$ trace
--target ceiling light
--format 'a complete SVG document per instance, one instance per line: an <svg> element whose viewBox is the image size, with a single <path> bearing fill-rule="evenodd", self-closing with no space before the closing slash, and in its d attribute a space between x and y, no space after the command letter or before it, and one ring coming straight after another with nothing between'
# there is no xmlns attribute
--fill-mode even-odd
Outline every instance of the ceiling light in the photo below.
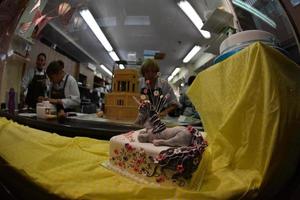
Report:
<svg viewBox="0 0 300 200"><path fill-rule="evenodd" d="M114 52L116 51L110 51L109 54L111 58L115 61L119 61L120 60L116 53Z"/></svg>
<svg viewBox="0 0 300 200"><path fill-rule="evenodd" d="M171 75L172 76L174 77L179 73L180 69L178 66L177 68L175 68Z"/></svg>
<svg viewBox="0 0 300 200"><path fill-rule="evenodd" d="M201 47L197 45L193 47L191 51L187 54L183 60L183 63L187 63L200 51Z"/></svg>
<svg viewBox="0 0 300 200"><path fill-rule="evenodd" d="M232 0L233 4L251 13L265 22L274 28L276 28L276 23L271 19L269 17L262 13L258 10L250 5L240 0Z"/></svg>
<svg viewBox="0 0 300 200"><path fill-rule="evenodd" d="M107 73L111 76L112 76L112 72L106 67L102 64L99 66Z"/></svg>
<svg viewBox="0 0 300 200"><path fill-rule="evenodd" d="M124 23L124 25L142 26L149 26L151 24L150 19L150 17L148 16L126 16Z"/></svg>
<svg viewBox="0 0 300 200"><path fill-rule="evenodd" d="M106 50L109 52L113 50L113 49L109 42L105 36L97 23L92 15L88 9L85 9L80 11L80 14L88 25L98 39Z"/></svg>
<svg viewBox="0 0 300 200"><path fill-rule="evenodd" d="M177 3L178 5L189 18L196 27L200 32L203 36L204 38L209 39L211 36L210 32L202 30L201 29L203 26L203 22L197 13L188 1L184 0L182 1L180 1Z"/></svg>
<svg viewBox="0 0 300 200"><path fill-rule="evenodd" d="M182 69L178 67L176 68L175 68L171 75L168 77L168 81L170 82L180 71Z"/></svg>
<svg viewBox="0 0 300 200"><path fill-rule="evenodd" d="M125 66L123 64L119 64L119 68L121 69L125 69Z"/></svg>

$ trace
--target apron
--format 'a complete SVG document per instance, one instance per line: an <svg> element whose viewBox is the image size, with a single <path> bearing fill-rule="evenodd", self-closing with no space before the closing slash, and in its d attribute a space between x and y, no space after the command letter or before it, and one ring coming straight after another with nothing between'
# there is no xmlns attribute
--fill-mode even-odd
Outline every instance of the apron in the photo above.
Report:
<svg viewBox="0 0 300 200"><path fill-rule="evenodd" d="M59 89L57 89L52 86L51 91L50 97L53 99L62 99L66 98L64 90L65 90L65 87L68 80L69 75L67 75L64 83L63 87ZM62 109L66 112L76 111L73 109L69 109L71 108L66 109L61 105L56 105L57 111L62 110Z"/></svg>
<svg viewBox="0 0 300 200"><path fill-rule="evenodd" d="M46 84L46 76L45 72L44 75L37 75L35 70L35 72L34 76L28 87L28 90L25 101L28 106L35 109L36 107L37 102L37 98L40 96L45 96L45 93L47 89Z"/></svg>

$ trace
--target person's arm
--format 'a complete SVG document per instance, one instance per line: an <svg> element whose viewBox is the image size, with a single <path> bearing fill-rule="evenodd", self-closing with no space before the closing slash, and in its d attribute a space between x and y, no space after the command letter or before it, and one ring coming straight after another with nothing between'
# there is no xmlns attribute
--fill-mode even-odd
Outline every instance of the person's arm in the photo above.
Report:
<svg viewBox="0 0 300 200"><path fill-rule="evenodd" d="M58 99L58 104L64 105L62 106L65 108L73 108L80 105L81 100L80 99L80 94L78 86L76 80L71 76L70 75L67 81L65 89L65 94L66 98L59 100Z"/></svg>
<svg viewBox="0 0 300 200"><path fill-rule="evenodd" d="M25 102L25 91L27 90L28 86L32 79L34 74L34 69L32 68L28 68L25 72L23 77L21 81L21 85L20 98L20 103L22 106L20 107L23 107L23 105Z"/></svg>
<svg viewBox="0 0 300 200"><path fill-rule="evenodd" d="M178 108L178 105L176 104L172 104L170 105L161 112L160 111L159 116L163 117L167 115L169 113Z"/></svg>
<svg viewBox="0 0 300 200"><path fill-rule="evenodd" d="M25 72L23 78L22 77L21 87L23 90L24 91L27 89L29 84L33 77L34 73L34 69L32 68L28 68Z"/></svg>

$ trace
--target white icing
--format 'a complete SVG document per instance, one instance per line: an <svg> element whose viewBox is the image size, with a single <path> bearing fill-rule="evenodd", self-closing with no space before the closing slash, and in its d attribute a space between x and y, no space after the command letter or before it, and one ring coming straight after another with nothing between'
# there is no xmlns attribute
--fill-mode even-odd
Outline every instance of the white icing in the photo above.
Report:
<svg viewBox="0 0 300 200"><path fill-rule="evenodd" d="M274 35L268 32L260 30L249 30L245 31L239 32L230 36L223 41L220 46L220 54L223 54L232 50L240 48L244 48L250 44L254 42L258 42L259 41L271 46L274 45L275 47L275 41L276 39Z"/></svg>
<svg viewBox="0 0 300 200"><path fill-rule="evenodd" d="M123 148L126 143L130 143L131 146L135 148L144 149L147 154L153 157L155 157L163 150L170 148L171 147L165 146L155 146L151 143L140 143L137 138L138 135L140 131L143 131L144 129L143 130L135 131L120 135L112 137L110 140L110 156L115 154L112 151L116 150L114 149L119 149Z"/></svg>
<svg viewBox="0 0 300 200"><path fill-rule="evenodd" d="M103 166L116 172L124 176L132 179L140 183L161 185L168 186L188 186L190 180L182 177L174 178L174 176L178 171L167 168L162 169L158 164L157 158L160 159L159 156L161 152L172 147L167 146L155 146L151 143L140 143L137 138L138 134L145 129L137 131L134 131L124 134L112 137L110 140L109 161L102 163Z"/></svg>

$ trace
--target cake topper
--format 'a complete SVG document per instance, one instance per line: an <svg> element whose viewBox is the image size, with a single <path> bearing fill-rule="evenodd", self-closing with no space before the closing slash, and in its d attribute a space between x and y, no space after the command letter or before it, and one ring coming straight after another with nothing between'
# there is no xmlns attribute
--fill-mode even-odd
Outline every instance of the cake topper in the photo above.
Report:
<svg viewBox="0 0 300 200"><path fill-rule="evenodd" d="M207 146L207 142L203 137L200 131L191 126L186 127L182 126L176 126L171 128L167 128L165 123L161 121L158 114L168 99L168 93L166 96L160 95L154 95L154 98L157 98L157 101L152 101L153 103L149 100L141 97L140 101L134 97L139 106L139 114L136 123L143 126L145 129L140 131L138 137L138 141L142 143L151 143L156 146L171 146L167 150L161 151L155 159L157 166L162 171L168 168L177 172L172 176L172 179L176 180L181 177L185 179L190 179L193 173L197 168L202 158L202 154ZM147 176L152 176L157 172L155 170Z"/></svg>

